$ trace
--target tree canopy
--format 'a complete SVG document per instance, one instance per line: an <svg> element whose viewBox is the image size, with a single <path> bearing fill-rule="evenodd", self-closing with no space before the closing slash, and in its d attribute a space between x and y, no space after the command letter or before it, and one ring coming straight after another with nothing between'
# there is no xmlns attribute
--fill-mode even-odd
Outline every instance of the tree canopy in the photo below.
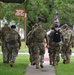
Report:
<svg viewBox="0 0 74 75"><path fill-rule="evenodd" d="M6 18L8 21L15 20L17 23L18 21L17 17L14 16L14 9L17 8L22 8L26 11L27 15L27 24L30 29L34 24L34 23L39 22L41 22L42 23L44 28L46 29L52 25L53 23L54 15L57 9L59 16L60 24L62 25L66 23L71 26L74 24L74 20L73 22L74 16L74 1L72 0L24 0L24 3L21 4L17 3L6 3L0 2L0 19L4 18L2 17L6 17ZM23 28L23 20L24 22L23 18L21 18L21 23Z"/></svg>

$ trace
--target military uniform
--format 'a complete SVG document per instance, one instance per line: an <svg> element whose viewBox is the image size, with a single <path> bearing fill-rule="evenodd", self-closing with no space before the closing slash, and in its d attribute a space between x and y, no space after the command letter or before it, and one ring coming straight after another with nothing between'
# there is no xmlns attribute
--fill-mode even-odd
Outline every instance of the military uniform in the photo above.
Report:
<svg viewBox="0 0 74 75"><path fill-rule="evenodd" d="M34 58L32 50L33 50L33 43L31 39L32 38L32 34L33 30L31 30L27 35L27 39L26 44L28 47L29 51L28 51L30 55L30 58L29 58L32 66L34 63L35 65L34 60L33 58Z"/></svg>
<svg viewBox="0 0 74 75"><path fill-rule="evenodd" d="M31 31L27 34L27 38L26 45L27 45L29 50L30 58L31 65L35 65L34 57L33 53L34 45L33 47L32 35L33 33L36 29L38 25L39 24L35 23L34 26L33 26Z"/></svg>
<svg viewBox="0 0 74 75"><path fill-rule="evenodd" d="M9 63L9 62L8 54L9 56L8 52L8 48L7 50L5 43L6 45L5 40L5 38L6 34L10 31L10 27L9 29L8 25L6 25L2 28L1 32L2 30L2 36L1 37L2 43L2 47L3 59L3 63Z"/></svg>
<svg viewBox="0 0 74 75"><path fill-rule="evenodd" d="M50 65L54 65L52 66L58 65L58 63L60 60L59 54L60 50L60 48L63 38L62 33L61 29L60 31L58 27L58 31L57 29L56 31L60 32L55 34L60 34L59 35L59 38L56 38L56 41L55 39L54 41L55 35L54 36L55 31L55 27L50 33L48 36L49 38L49 49L48 50L50 59L49 62L50 60ZM58 41L57 42L58 39L60 40Z"/></svg>
<svg viewBox="0 0 74 75"><path fill-rule="evenodd" d="M20 36L14 29L17 28L13 25L12 24L10 32L6 35L5 39L7 48L8 48L9 52L9 62L11 67L13 67L17 54L18 56L18 52L19 50L21 45ZM16 37L14 38L18 38L14 41L10 38L8 37L13 36L15 35ZM9 35L12 33L13 33L13 35Z"/></svg>
<svg viewBox="0 0 74 75"><path fill-rule="evenodd" d="M46 40L48 46L48 38L46 32L42 27L38 27L33 33L32 35L33 47L34 45L33 53L36 66L36 69L40 68L39 67L39 62L42 69L43 68L43 64L44 60L43 62L44 58L44 52L45 54L44 45L44 37ZM42 35L42 36L41 37L41 35Z"/></svg>
<svg viewBox="0 0 74 75"><path fill-rule="evenodd" d="M63 64L70 63L70 58L71 52L72 44L74 40L72 39L74 39L73 32L69 29L67 25L63 25L62 27L64 39L63 45L62 46L61 55L63 59Z"/></svg>

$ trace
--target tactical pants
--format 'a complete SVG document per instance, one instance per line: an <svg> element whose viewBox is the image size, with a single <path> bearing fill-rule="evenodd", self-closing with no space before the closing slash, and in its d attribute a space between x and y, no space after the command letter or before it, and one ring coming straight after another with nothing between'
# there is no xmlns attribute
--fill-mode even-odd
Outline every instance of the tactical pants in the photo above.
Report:
<svg viewBox="0 0 74 75"><path fill-rule="evenodd" d="M44 60L44 55L45 51L44 48L44 44L42 43L34 43L34 47L33 51L35 63L36 63L36 67L39 67L39 63L42 64L43 64Z"/></svg>
<svg viewBox="0 0 74 75"><path fill-rule="evenodd" d="M70 49L71 51L70 46L65 47L67 46L63 46L62 49L61 54L61 58L62 56L63 62L64 64L69 63L70 63L70 55L71 57Z"/></svg>
<svg viewBox="0 0 74 75"><path fill-rule="evenodd" d="M59 52L60 50L60 45L58 44L53 44L52 49L52 53L50 55L50 62L52 62L53 67L54 66L59 64L58 63L60 60ZM52 63L50 63L50 64L51 64Z"/></svg>
<svg viewBox="0 0 74 75"><path fill-rule="evenodd" d="M34 62L35 64L33 53L33 46L28 46L29 51L28 49L29 55L30 56L29 59L32 66Z"/></svg>
<svg viewBox="0 0 74 75"><path fill-rule="evenodd" d="M18 49L16 45L17 44L12 45L8 44L9 54L9 62L10 64L14 64L16 58L18 54Z"/></svg>
<svg viewBox="0 0 74 75"><path fill-rule="evenodd" d="M7 47L5 46L5 42L3 40L2 42L2 49L3 59L3 63L9 63L9 53ZM6 47L6 49L4 48Z"/></svg>
<svg viewBox="0 0 74 75"><path fill-rule="evenodd" d="M53 51L52 47L48 49L49 57L50 59L49 60L51 66L53 63Z"/></svg>

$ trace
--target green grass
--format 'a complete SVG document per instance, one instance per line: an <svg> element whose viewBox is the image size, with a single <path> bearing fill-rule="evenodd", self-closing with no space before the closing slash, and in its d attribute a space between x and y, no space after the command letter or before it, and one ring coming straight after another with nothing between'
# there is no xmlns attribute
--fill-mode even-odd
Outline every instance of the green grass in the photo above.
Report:
<svg viewBox="0 0 74 75"><path fill-rule="evenodd" d="M14 64L14 67L13 68L8 65L10 64L3 64L2 61L2 56L0 53L0 75L23 75L23 72L24 74L29 63L29 55L18 55L18 56ZM56 75L74 75L74 56L72 56L71 59L71 63L69 64L63 64L62 62L62 58L60 61L58 66L55 66L55 71Z"/></svg>
<svg viewBox="0 0 74 75"><path fill-rule="evenodd" d="M73 53L74 52L74 48L72 48Z"/></svg>
<svg viewBox="0 0 74 75"><path fill-rule="evenodd" d="M18 55L18 56L14 64L14 65L13 69L12 66L11 68L9 64L3 64L2 61L2 55L0 53L0 75L23 75L23 72L24 74L29 63L29 56L27 55Z"/></svg>
<svg viewBox="0 0 74 75"><path fill-rule="evenodd" d="M55 71L56 75L74 75L74 57L72 55L71 59L71 63L69 64L63 64L62 62L62 58L58 66L55 67Z"/></svg>
<svg viewBox="0 0 74 75"><path fill-rule="evenodd" d="M24 40L23 42L22 40L21 45L20 51L28 51L28 47L26 45Z"/></svg>

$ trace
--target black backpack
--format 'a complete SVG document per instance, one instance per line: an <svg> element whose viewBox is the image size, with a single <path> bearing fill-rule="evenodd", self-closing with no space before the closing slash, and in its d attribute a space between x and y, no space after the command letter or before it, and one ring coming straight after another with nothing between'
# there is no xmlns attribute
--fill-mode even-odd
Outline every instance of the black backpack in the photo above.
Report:
<svg viewBox="0 0 74 75"><path fill-rule="evenodd" d="M56 31L54 28L53 40L55 43L62 41L61 40L60 34L60 30Z"/></svg>

